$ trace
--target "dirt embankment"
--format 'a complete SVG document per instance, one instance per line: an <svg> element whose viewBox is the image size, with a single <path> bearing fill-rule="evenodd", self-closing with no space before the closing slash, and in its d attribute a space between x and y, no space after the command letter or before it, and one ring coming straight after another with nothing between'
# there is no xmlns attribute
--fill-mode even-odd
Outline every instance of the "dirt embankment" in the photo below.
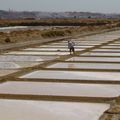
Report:
<svg viewBox="0 0 120 120"><path fill-rule="evenodd" d="M41 40L41 39L43 40L47 38L53 38L67 36L71 36L76 34L80 34L85 32L94 31L100 31L105 29L109 29L113 28L113 26L109 26L107 25L105 26L86 26L78 27L80 26L66 27L53 27L49 29L45 30L22 30L12 31L8 33L2 32L0 32L0 44L3 44L16 43L30 41L37 40Z"/></svg>
<svg viewBox="0 0 120 120"><path fill-rule="evenodd" d="M103 115L101 116L100 120L120 120L120 97L119 97L114 101L113 101L109 110L105 111Z"/></svg>

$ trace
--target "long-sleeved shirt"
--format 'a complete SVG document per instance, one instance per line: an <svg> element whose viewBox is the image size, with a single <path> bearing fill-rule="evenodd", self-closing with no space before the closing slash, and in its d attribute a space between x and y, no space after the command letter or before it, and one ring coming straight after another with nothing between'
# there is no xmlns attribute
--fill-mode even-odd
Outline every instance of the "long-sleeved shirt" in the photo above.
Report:
<svg viewBox="0 0 120 120"><path fill-rule="evenodd" d="M68 47L69 49L75 46L75 43L71 41L69 42L68 43Z"/></svg>

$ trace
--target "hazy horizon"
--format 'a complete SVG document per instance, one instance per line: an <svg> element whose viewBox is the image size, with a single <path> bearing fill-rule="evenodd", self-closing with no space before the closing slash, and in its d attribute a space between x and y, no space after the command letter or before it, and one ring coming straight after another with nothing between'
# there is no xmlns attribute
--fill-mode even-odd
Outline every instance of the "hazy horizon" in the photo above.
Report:
<svg viewBox="0 0 120 120"><path fill-rule="evenodd" d="M75 12L73 11L80 12L86 12L103 13L120 13L119 4L120 6L120 0L105 0L107 1L101 0L73 0L69 1L61 0L44 0L45 1L39 0L8 0L0 0L1 4L0 5L0 9L2 10L6 10L8 11L10 9L14 11L35 11L52 12Z"/></svg>

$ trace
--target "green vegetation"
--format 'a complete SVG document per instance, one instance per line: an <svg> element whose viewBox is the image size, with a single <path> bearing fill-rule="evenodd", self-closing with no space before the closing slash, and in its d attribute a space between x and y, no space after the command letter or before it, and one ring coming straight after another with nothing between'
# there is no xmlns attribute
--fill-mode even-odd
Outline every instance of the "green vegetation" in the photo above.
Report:
<svg viewBox="0 0 120 120"><path fill-rule="evenodd" d="M117 23L119 23L119 20L117 19L91 19L93 18L85 19L76 19L78 18L74 19L74 18L72 19L50 19L34 20L0 20L0 26L98 26L110 24Z"/></svg>
<svg viewBox="0 0 120 120"><path fill-rule="evenodd" d="M44 32L40 35L43 37L51 37L64 36L65 34L65 32L63 31L57 31L53 30L55 31L50 31Z"/></svg>

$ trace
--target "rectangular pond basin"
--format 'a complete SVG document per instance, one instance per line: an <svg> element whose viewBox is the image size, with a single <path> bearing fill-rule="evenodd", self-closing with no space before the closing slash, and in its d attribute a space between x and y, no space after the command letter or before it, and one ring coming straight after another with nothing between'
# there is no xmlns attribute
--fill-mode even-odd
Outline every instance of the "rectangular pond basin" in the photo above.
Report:
<svg viewBox="0 0 120 120"><path fill-rule="evenodd" d="M95 49L91 51L100 52L119 52L120 54L120 49Z"/></svg>
<svg viewBox="0 0 120 120"><path fill-rule="evenodd" d="M89 61L100 62L104 61L102 62L120 62L120 58L118 57L110 58L112 57L72 57L72 58L65 60L68 61L74 61L72 62L77 61Z"/></svg>
<svg viewBox="0 0 120 120"><path fill-rule="evenodd" d="M0 62L0 69L17 69L21 68L19 65L13 62Z"/></svg>
<svg viewBox="0 0 120 120"><path fill-rule="evenodd" d="M0 62L27 62L40 61L52 60L58 57L55 56L36 56L28 55L30 56L24 55L25 56L19 55L0 55Z"/></svg>
<svg viewBox="0 0 120 120"><path fill-rule="evenodd" d="M108 39L102 40L104 39L98 38L99 39L92 37L89 36L89 38L86 38L86 37L81 40L77 40L74 42L93 42L97 43L101 42L110 41Z"/></svg>
<svg viewBox="0 0 120 120"><path fill-rule="evenodd" d="M114 36L110 35L112 36L108 35L107 35L103 34L105 35L94 35L87 37L82 38L82 41L104 41L102 42L107 41L108 41L116 39L120 37L119 35L114 35L116 36L112 35ZM76 41L77 41L77 40L76 39Z"/></svg>
<svg viewBox="0 0 120 120"><path fill-rule="evenodd" d="M75 62L71 63L72 62L68 63L64 63L64 62L59 63L61 62L54 64L47 67L48 68L63 68L72 69L70 68L75 69L102 69L100 70L104 69L102 70L106 69L111 70L113 69L116 70L120 70L120 64L115 63L117 64L107 63L73 63Z"/></svg>
<svg viewBox="0 0 120 120"><path fill-rule="evenodd" d="M7 94L28 95L36 95L40 96L41 95L54 96L58 96L65 97L63 96L78 97L103 97L107 98L114 97L118 97L120 94L120 85L113 85L109 84L105 85L101 84L88 84L68 83L59 83L41 82L13 82L9 81L11 82L5 82L1 84L0 85L0 94Z"/></svg>
<svg viewBox="0 0 120 120"><path fill-rule="evenodd" d="M90 44L88 43L93 44L98 44L102 42L103 41L72 41L75 42L76 45L85 44ZM65 43L52 43L49 45L53 44L51 45L67 45L69 43L67 42Z"/></svg>
<svg viewBox="0 0 120 120"><path fill-rule="evenodd" d="M82 56L87 56L85 55L94 56L113 56L120 57L120 53L116 53L104 52L99 53L101 52L87 52L81 55Z"/></svg>
<svg viewBox="0 0 120 120"><path fill-rule="evenodd" d="M78 42L87 42L87 41L91 42L95 41L97 43L103 41L101 40L96 40L98 39L93 40L94 38L95 37L91 38L91 36L89 36L89 38L84 37L82 38L76 39L72 39L70 40L77 43ZM66 41L56 42L54 42L55 44L68 43L67 39Z"/></svg>
<svg viewBox="0 0 120 120"><path fill-rule="evenodd" d="M48 45L41 45L43 46L39 46L39 48L68 48L68 45L59 45L61 46L55 45L52 46ZM94 46L95 45L78 45L77 47L77 45L74 47L79 49L82 48L90 48Z"/></svg>
<svg viewBox="0 0 120 120"><path fill-rule="evenodd" d="M108 44L111 45L120 46L120 44L118 43L111 43L113 44Z"/></svg>
<svg viewBox="0 0 120 120"><path fill-rule="evenodd" d="M39 52L43 51L47 51L45 52L49 51L47 52L52 51L56 52L59 51L64 52L65 50L65 52L70 50L67 48L28 48L23 50L28 51L41 51ZM85 49L82 48L76 48L76 51L81 51Z"/></svg>
<svg viewBox="0 0 120 120"><path fill-rule="evenodd" d="M26 67L30 67L43 63L41 62L0 62L0 69L18 69Z"/></svg>
<svg viewBox="0 0 120 120"><path fill-rule="evenodd" d="M79 45L80 44L85 44L83 43L87 44L89 43L92 44L99 44L110 41L108 40L84 40L82 41L77 41Z"/></svg>
<svg viewBox="0 0 120 120"><path fill-rule="evenodd" d="M14 55L12 54L17 55L68 55L70 53L68 52L58 52L60 51L56 52L37 52L33 51L35 52L25 51L16 51L12 52L6 53L7 54L11 55L9 54Z"/></svg>
<svg viewBox="0 0 120 120"><path fill-rule="evenodd" d="M116 49L120 49L120 46L110 45L106 46L102 46L101 48L107 48Z"/></svg>
<svg viewBox="0 0 120 120"><path fill-rule="evenodd" d="M96 103L92 103L68 102L64 102L46 101L40 101L16 100L6 100L0 99L0 116L1 120L91 120L98 120L103 113L108 109L109 109L110 105L108 104Z"/></svg>
<svg viewBox="0 0 120 120"><path fill-rule="evenodd" d="M1 77L14 73L18 71L16 70L0 70L0 77Z"/></svg>
<svg viewBox="0 0 120 120"><path fill-rule="evenodd" d="M22 68L27 67L31 67L44 63L42 62L15 62L15 64L17 64Z"/></svg>
<svg viewBox="0 0 120 120"><path fill-rule="evenodd" d="M120 73L118 72L93 72L89 71L91 72L76 71L64 71L48 70L38 70L40 71L35 71L25 75L24 75L19 78L33 78L37 79L36 78L40 79L44 78L45 79L59 79L74 80L101 80L116 81L120 81Z"/></svg>
<svg viewBox="0 0 120 120"><path fill-rule="evenodd" d="M101 42L103 40L97 41L99 40L94 40L91 38L92 39L87 39L84 37L85 38L81 38L77 39L71 41L74 41L75 43L84 42ZM58 43L62 44L60 43L64 44L62 43L67 44L68 44L68 41L62 41L60 42L55 42L56 44Z"/></svg>
<svg viewBox="0 0 120 120"><path fill-rule="evenodd" d="M85 42L83 43L76 44L76 46L81 45L99 45L101 43L96 43L92 42L94 43L87 42L89 43ZM54 42L53 44L48 45L50 46L55 46ZM59 44L60 45L55 44L58 46L64 46ZM67 44L66 45L67 47Z"/></svg>
<svg viewBox="0 0 120 120"><path fill-rule="evenodd" d="M85 37L81 39L83 40L79 40L79 39L75 41L82 41L80 42L87 41L93 41L97 42L98 41L99 42L104 40L100 38L103 38L100 36L88 36L90 37ZM105 39L105 41L106 41L106 40Z"/></svg>

